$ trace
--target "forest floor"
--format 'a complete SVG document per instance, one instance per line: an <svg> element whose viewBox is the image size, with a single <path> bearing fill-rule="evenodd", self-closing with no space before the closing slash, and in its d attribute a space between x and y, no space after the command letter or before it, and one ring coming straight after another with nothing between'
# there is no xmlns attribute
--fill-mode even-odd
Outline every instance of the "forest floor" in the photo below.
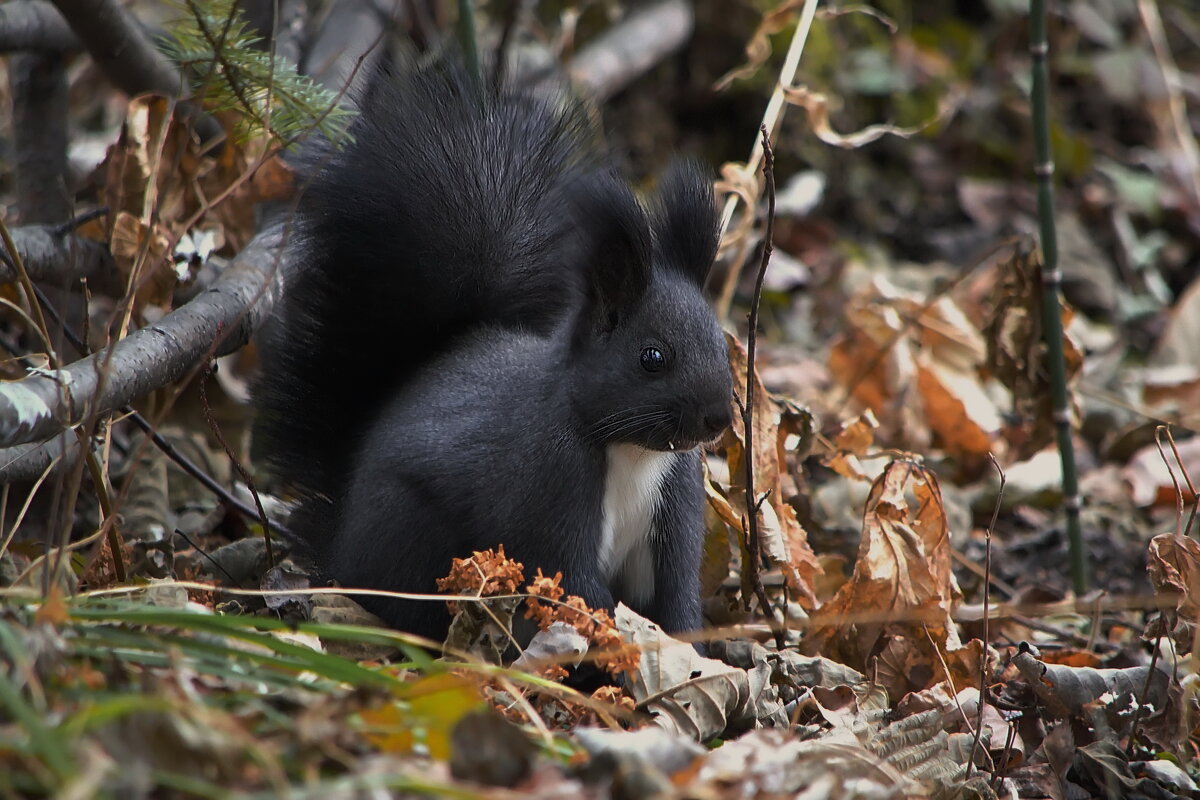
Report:
<svg viewBox="0 0 1200 800"><path fill-rule="evenodd" d="M1037 183L1029 9L1010 0L846 5L801 24L807 4L695 0L692 38L601 106L605 131L642 187L678 153L721 167L717 191L732 211L709 288L728 335L739 398L747 385L747 320L767 227L767 188L755 146L765 122L774 147L773 247L759 308L752 453L741 418L707 456L708 528L703 569L706 657L621 606L608 616L559 606L557 587L493 552L450 567L446 592L533 597L462 603L446 656L435 660L417 639L382 627L345 593L319 586L282 537L266 538L253 493L276 522L285 506L255 467L249 394L257 359L253 342L220 358L218 370L182 368L131 404L193 469L151 444L125 408L84 425L96 459L4 487L0 560L0 797L222 797L430 795L464 797L1200 797L1196 640L1200 609L1200 161L1200 11L1184 0L1052 3L1049 26L1049 118L1062 325L1070 441L1081 501L1075 563L1047 352ZM119 278L64 297L99 344L164 320L250 259L264 209L286 205L296 190L291 168L264 133L203 153L163 97L122 94L78 47L62 50L72 238L98 249ZM13 232L61 221L34 212L17 128L42 121L19 79L32 61L5 61L14 128L0 159L0 194ZM1 340L9 381L39 373L35 314L7 312L26 295L7 288ZM615 21L595 6L577 20L540 8L527 36L569 54ZM528 611L545 629L515 664L496 646L497 627ZM611 684L589 692L560 682L574 656L586 649ZM746 460L753 464L761 569L756 582L747 564ZM799 39L805 47L792 76L785 55ZM196 482L198 472L226 491L222 500ZM767 111L782 75L788 102ZM94 464L111 498L86 478Z"/></svg>

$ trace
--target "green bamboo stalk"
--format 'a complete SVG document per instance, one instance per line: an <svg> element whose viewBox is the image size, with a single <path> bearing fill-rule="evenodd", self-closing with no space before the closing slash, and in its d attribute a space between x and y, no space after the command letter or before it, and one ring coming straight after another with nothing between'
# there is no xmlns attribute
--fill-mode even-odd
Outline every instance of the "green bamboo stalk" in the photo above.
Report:
<svg viewBox="0 0 1200 800"><path fill-rule="evenodd" d="M473 0L458 0L457 34L462 48L464 64L475 80L482 81L482 74L478 51Z"/></svg>
<svg viewBox="0 0 1200 800"><path fill-rule="evenodd" d="M1053 184L1054 164L1051 151L1048 116L1048 50L1045 0L1031 0L1030 51L1032 58L1032 112L1036 154L1037 205L1043 265L1042 276L1042 302L1043 334L1046 345L1046 368L1049 374L1054 422L1062 465L1064 506L1068 536L1070 565L1073 588L1077 595L1083 595L1088 589L1088 568L1080 524L1081 499L1079 495L1068 396L1061 316L1061 288L1062 274L1059 270L1054 212Z"/></svg>

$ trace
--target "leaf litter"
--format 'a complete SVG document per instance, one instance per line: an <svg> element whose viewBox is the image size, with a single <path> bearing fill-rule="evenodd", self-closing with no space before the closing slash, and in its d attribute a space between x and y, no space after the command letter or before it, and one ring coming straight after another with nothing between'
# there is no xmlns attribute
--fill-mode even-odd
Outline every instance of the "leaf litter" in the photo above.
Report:
<svg viewBox="0 0 1200 800"><path fill-rule="evenodd" d="M903 135L919 180L942 188L955 213L996 245L991 259L956 258L950 222L905 243L927 210L905 195L902 182L848 162L813 159L820 197L784 209L781 246L805 280L777 283L764 301L780 321L805 309L823 349L800 355L772 336L757 367L755 452L746 454L741 420L707 457L706 612L725 627L705 642L679 641L624 606L608 615L563 595L559 576L527 575L500 550L465 559L446 576L455 628L445 656L435 659L420 641L385 629L347 595L319 587L300 562L269 563L258 531L184 502L158 466L145 494L151 524L167 502L178 528L197 537L165 551L134 543L125 554L134 582L120 587L101 547L89 561L77 556L42 598L40 554L20 541L6 549L5 607L0 616L1 787L9 794L142 796L304 792L331 797L371 793L538 797L1198 797L1195 648L1200 614L1200 548L1195 544L1197 363L1194 332L1200 223L1177 131L1163 125L1170 163L1140 158L1118 133L1100 130L1107 160L1094 159L1086 136L1065 126L1057 133L1073 238L1063 264L1070 273L1128 277L1108 292L1069 282L1064 318L1074 417L1083 444L1089 547L1102 591L1076 598L1065 587L1052 423L1042 362L1039 258L1020 234L1030 231L1026 184L964 173L940 184L949 155L925 147L955 125L980 126L972 139L1002 173L1022 158L987 126L1014 98L976 98L960 86L978 70L1006 70L1005 57L985 64L949 21L897 32L895 79L941 86L936 103L916 103L896 125L860 117L880 90L851 97L846 83L789 89L817 140L867 152ZM263 143L199 153L157 98L136 98L99 174L111 222L83 229L109 244L131 293L134 323L166 311L201 278L205 252L231 256L250 238L254 204L290 196L290 174L274 160L250 177ZM1097 62L1079 113L1117 118L1161 114L1162 99L1120 90L1132 78L1094 45L1134 24L1120 9L1074 4L1061 11L1081 32L1075 60ZM765 585L787 624L787 649L775 650L753 593L744 585L745 459L755 464ZM744 68L727 74L726 88L770 72L772 35L786 31L801 3L784 3L762 16ZM894 232L897 252L937 252L914 271L857 243L855 225ZM761 191L757 174L731 163L721 172L747 207ZM849 18L818 18L815 51L832 50ZM560 682L591 664L608 677L599 689ZM748 365L738 336L728 338L735 384L744 386ZM514 660L511 627L525 621L541 630ZM1147 71L1161 63L1137 40L1128 48ZM989 456L1001 463L1009 483L1001 498ZM229 190L230 201L210 210L201 199ZM945 57L930 50L931 39L962 51ZM956 265L949 282L934 279L945 259ZM992 23L1008 36L1016 24L999 14ZM753 237L753 212L734 235ZM1155 430L1166 419L1178 441ZM852 207L849 224L831 210Z"/></svg>

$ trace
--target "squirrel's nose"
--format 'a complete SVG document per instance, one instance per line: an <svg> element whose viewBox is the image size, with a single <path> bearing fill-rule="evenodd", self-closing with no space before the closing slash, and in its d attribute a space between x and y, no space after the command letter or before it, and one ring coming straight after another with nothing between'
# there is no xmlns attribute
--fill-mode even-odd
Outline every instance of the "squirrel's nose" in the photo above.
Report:
<svg viewBox="0 0 1200 800"><path fill-rule="evenodd" d="M726 402L719 405L711 406L704 410L702 417L702 424L709 439L715 437L727 428L732 422L731 409Z"/></svg>

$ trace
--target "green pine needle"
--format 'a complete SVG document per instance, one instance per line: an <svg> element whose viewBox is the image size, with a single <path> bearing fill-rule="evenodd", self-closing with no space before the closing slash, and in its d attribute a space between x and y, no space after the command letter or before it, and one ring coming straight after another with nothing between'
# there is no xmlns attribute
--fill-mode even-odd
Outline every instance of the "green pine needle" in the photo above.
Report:
<svg viewBox="0 0 1200 800"><path fill-rule="evenodd" d="M233 0L186 0L177 4L182 14L178 20L167 25L167 34L159 44L165 53L182 68L193 84L193 93L213 111L234 111L240 116L234 131L235 137L242 141L265 132L288 146L314 128L335 145L349 141L348 128L354 112L338 105L336 95L298 72L294 64L261 48L261 38L251 30Z"/></svg>

